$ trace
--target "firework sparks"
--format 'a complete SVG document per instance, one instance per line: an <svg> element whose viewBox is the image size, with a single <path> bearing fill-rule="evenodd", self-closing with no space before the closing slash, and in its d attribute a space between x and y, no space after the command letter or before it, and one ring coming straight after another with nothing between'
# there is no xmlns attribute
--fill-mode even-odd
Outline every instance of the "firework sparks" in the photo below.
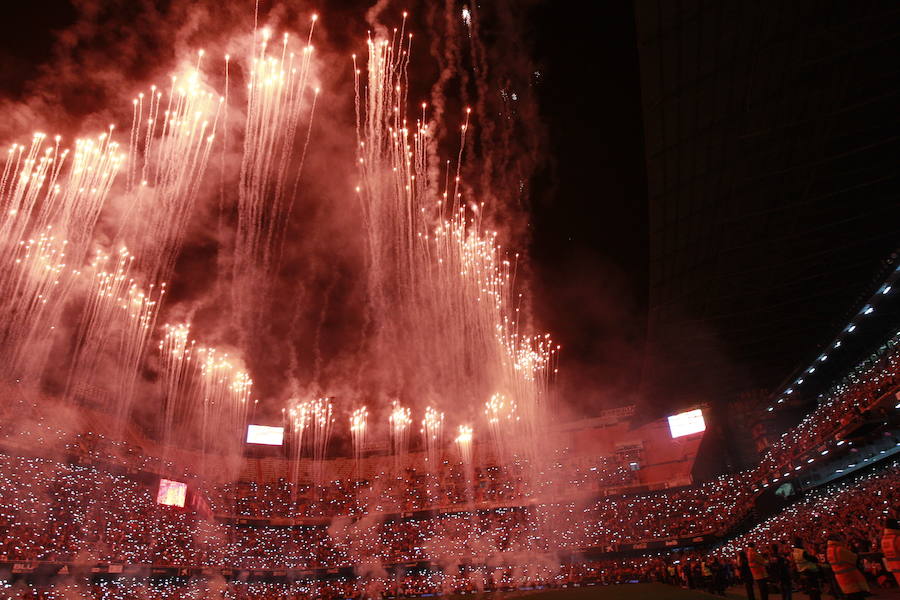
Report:
<svg viewBox="0 0 900 600"><path fill-rule="evenodd" d="M429 406L426 408L420 431L423 437L427 460L430 468L435 468L439 461L443 443L443 430L444 414Z"/></svg>
<svg viewBox="0 0 900 600"><path fill-rule="evenodd" d="M170 89L166 94L153 85L147 95L141 94L133 100L133 120L129 151L133 159L129 164L128 184L132 200L123 237L139 257L139 268L150 282L157 283L169 279L184 240L190 216L196 202L207 166L224 98L205 90L196 69L181 77L172 76Z"/></svg>
<svg viewBox="0 0 900 600"><path fill-rule="evenodd" d="M349 420L349 427L352 440L354 460L357 471L365 448L368 416L368 409L364 406L354 409Z"/></svg>
<svg viewBox="0 0 900 600"><path fill-rule="evenodd" d="M394 401L389 416L389 421L391 440L394 456L399 463L406 454L408 450L409 442L409 429L412 421L410 408L402 406L398 402Z"/></svg>
<svg viewBox="0 0 900 600"><path fill-rule="evenodd" d="M328 444L332 433L333 419L333 398L317 398L312 400L295 403L287 412L289 430L293 435L294 477L294 483L298 482L300 478L299 474L300 460L304 447L308 447L311 460L311 473L313 481L319 486L323 485L324 471L324 463L326 456Z"/></svg>
<svg viewBox="0 0 900 600"><path fill-rule="evenodd" d="M259 302L260 291L267 290L280 253L287 222L295 200L311 135L313 116L319 91L312 83L313 32L317 18L314 14L305 45L298 54L290 49L290 36L285 33L280 49L272 48L269 30L262 30L262 40L251 58L242 159L238 189L238 216L234 268L234 302L246 327L256 325L262 314ZM305 137L300 152L296 152L303 118L307 119Z"/></svg>
<svg viewBox="0 0 900 600"><path fill-rule="evenodd" d="M458 428L458 433L454 441L460 454L462 461L467 464L471 462L471 448L473 437L473 430L471 426L467 425L460 425Z"/></svg>

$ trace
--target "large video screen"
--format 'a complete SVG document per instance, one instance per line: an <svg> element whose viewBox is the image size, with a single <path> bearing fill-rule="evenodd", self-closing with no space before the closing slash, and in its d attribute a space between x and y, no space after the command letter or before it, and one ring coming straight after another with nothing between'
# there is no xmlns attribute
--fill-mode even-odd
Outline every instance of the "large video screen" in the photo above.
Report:
<svg viewBox="0 0 900 600"><path fill-rule="evenodd" d="M706 427L701 408L673 415L668 417L668 421L672 438L676 438L705 431Z"/></svg>
<svg viewBox="0 0 900 600"><path fill-rule="evenodd" d="M283 445L284 427L278 427L255 425L249 425L248 428L246 442L250 444L256 444L278 446Z"/></svg>
<svg viewBox="0 0 900 600"><path fill-rule="evenodd" d="M166 479L160 479L159 488L157 496L157 503L163 505L167 505L180 507L184 507L186 497L187 485L186 483L179 482Z"/></svg>

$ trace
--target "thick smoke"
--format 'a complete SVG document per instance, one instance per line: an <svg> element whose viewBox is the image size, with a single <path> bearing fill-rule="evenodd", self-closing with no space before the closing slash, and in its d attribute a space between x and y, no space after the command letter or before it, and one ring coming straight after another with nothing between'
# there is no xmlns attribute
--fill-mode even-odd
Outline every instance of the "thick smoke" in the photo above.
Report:
<svg viewBox="0 0 900 600"><path fill-rule="evenodd" d="M153 85L166 92L171 74L185 74L198 64L202 89L229 98L216 118L216 132L192 208L182 219L170 268L162 270L168 287L160 303L137 377L125 393L135 399L131 410L150 420L162 400L159 385L161 364L155 348L161 324L189 322L196 343L226 351L245 366L254 381L254 397L260 399L257 418L274 418L289 397L332 395L349 406L370 401L384 405L388 398L368 398L371 378L390 379L397 356L383 355L364 359L369 352L364 223L355 193L352 53L363 54L365 30L386 32L403 20L399 7L384 1L370 8L324 11L313 40L313 85L323 90L307 133L310 141L295 196L292 191L274 256L257 278L235 258L238 195L246 114L247 57L267 26L275 42L287 31L302 45L314 7L261 2L258 16L245 4L177 1L166 3L77 0L72 22L57 32L48 57L22 84L23 94L1 100L5 118L0 138L20 143L36 129L64 136L66 141L116 126L113 135L124 151L130 148L128 129L134 119L133 101L142 92L146 103ZM413 32L409 102L427 101L437 156L455 157L467 105L474 110L461 166L463 192L486 228L495 229L504 243L523 248L522 225L530 175L540 151L542 136L531 87L532 67L520 23L512 6L499 5L486 9L451 1L409 6L408 30ZM126 189L140 179L133 164L122 170L98 221L88 255L99 249L112 254L120 243L148 255L148 242L138 243L154 206L140 219L140 193ZM80 282L59 322L45 383L52 392L67 393L73 347L89 290ZM123 368L114 346L107 342L82 388L122 392L112 381ZM301 123L295 149L305 145L306 123ZM524 302L520 321L528 325L530 307ZM225 54L230 54L226 84ZM446 174L447 165L431 165ZM518 260L520 272L528 261Z"/></svg>

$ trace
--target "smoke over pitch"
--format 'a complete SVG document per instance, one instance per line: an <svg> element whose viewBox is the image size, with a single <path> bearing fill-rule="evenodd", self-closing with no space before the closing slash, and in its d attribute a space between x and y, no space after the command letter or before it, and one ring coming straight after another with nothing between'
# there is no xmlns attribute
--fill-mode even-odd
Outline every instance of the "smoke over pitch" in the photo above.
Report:
<svg viewBox="0 0 900 600"><path fill-rule="evenodd" d="M478 9L449 2L439 8L430 3L408 21L391 5L382 2L362 20L363 10L328 15L316 25L311 7L261 6L258 16L235 4L175 2L164 8L77 1L74 22L59 32L49 59L25 82L23 97L5 100L4 138L17 145L9 155L1 200L17 214L3 222L13 243L4 249L5 351L14 359L8 376L29 379L65 398L87 394L115 400L117 410L158 421L157 406L164 406L161 430L167 435L197 419L210 426L209 415L198 417L196 406L215 397L224 412L214 418L274 417L287 402L334 395L342 413L369 404L373 421L385 421L392 401L411 407L417 415L428 406L452 415L451 428L476 420L493 394L516 397L523 413L533 412L553 370L551 342L528 333L530 304L520 282L524 262L498 245L518 241L529 174L542 138L531 121L530 64L498 67L490 54L509 50L499 43L487 49L480 38ZM496 27L516 32L516 18L504 6L484 15ZM362 59L365 30L372 30L368 63ZM65 137L27 138L35 128ZM73 137L99 130L86 146ZM354 87L354 68L370 73Z"/></svg>

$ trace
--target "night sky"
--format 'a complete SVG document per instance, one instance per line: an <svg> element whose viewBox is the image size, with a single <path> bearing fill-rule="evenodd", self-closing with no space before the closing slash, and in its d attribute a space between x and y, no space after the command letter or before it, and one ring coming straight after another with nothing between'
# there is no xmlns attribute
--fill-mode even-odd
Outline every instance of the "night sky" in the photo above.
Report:
<svg viewBox="0 0 900 600"><path fill-rule="evenodd" d="M567 404L585 413L638 400L656 371L678 372L678 345L663 346L670 364L649 361L646 350L650 304L651 235L682 235L710 221L702 208L677 225L652 228L653 214L648 196L646 128L660 125L645 121L638 33L634 2L580 3L577 13L552 2L509 3L502 27L487 14L483 25L489 56L510 81L528 81L537 113L526 113L526 140L540 140L540 151L534 165L528 197L505 207L510 213L508 232L512 246L528 250L535 326L550 333L563 346L559 392ZM149 12L161 15L160 20L177 18L176 2L159 2L157 12L122 2L54 0L37 4L15 3L6 8L0 31L0 86L9 116L0 131L9 137L30 113L11 109L47 92L61 43L81 14L99 9L109 27L92 33L95 49L108 45L107 67L127 65L135 86L165 71L172 59L171 38L141 29ZM834 296L817 306L816 316L794 341L776 344L783 352L767 361L753 355L743 360L742 335L728 335L728 327L713 319L706 333L715 343L701 361L740 372L740 377L714 382L705 401L755 387L771 389L817 348L833 326L847 314L898 239L896 225L875 232L878 244L841 244L861 273L844 295ZM358 258L348 251L334 260L334 277L324 269L295 275L309 278L324 295L311 291L311 320L320 317L324 360L338 352L352 326L342 322L330 297L355 294L351 274ZM317 7L323 16L326 45L345 52L365 34L365 3L331 2ZM831 227L848 219L846 214L829 210L826 200L792 207L784 223L791 227L812 214L810 230L799 228L796 233L815 243L810 256L829 246ZM109 91L98 84L80 89L71 78L61 86L72 109L64 126L77 131L79 117L89 117ZM707 271L711 299L745 293L751 305L768 282L747 281L747 290L717 289L718 274L700 265L692 276L701 291ZM881 191L866 219L852 220L850 237L869 237L875 224L894 218L888 195ZM726 219L735 229L718 228L725 238L753 221L742 216L769 209L764 188L757 199L743 197L738 211ZM743 258L763 270L786 263L784 247L750 247ZM211 251L209 238L187 246L182 266L191 273L204 271ZM435 75L424 44L416 76L425 90ZM772 147L795 147L800 136L788 126L770 141ZM427 37L424 8L413 15L412 28ZM328 140L324 146L335 156L348 153L341 140ZM766 315L778 314L780 303L765 295ZM896 183L896 171L885 166L877 178ZM141 51L118 54L117 44L136 43ZM783 84L789 91L811 83L786 78ZM750 180L755 175L737 158L734 163ZM336 74L334 82L346 92L347 78ZM769 48L763 33L749 43ZM740 320L741 326L753 329L756 316ZM330 236L345 226L327 221ZM385 15L393 15L407 6L391 5ZM770 235L760 229L747 232L748 237ZM175 291L191 299L190 285ZM768 220L765 227L782 228L785 224ZM683 307L688 322L695 305ZM656 403L664 409L669 401L657 396ZM278 365L264 377L277 378ZM782 16L802 22L803 14ZM725 129L741 140L741 131ZM790 289L802 298L805 290ZM852 139L839 142L852 148Z"/></svg>

